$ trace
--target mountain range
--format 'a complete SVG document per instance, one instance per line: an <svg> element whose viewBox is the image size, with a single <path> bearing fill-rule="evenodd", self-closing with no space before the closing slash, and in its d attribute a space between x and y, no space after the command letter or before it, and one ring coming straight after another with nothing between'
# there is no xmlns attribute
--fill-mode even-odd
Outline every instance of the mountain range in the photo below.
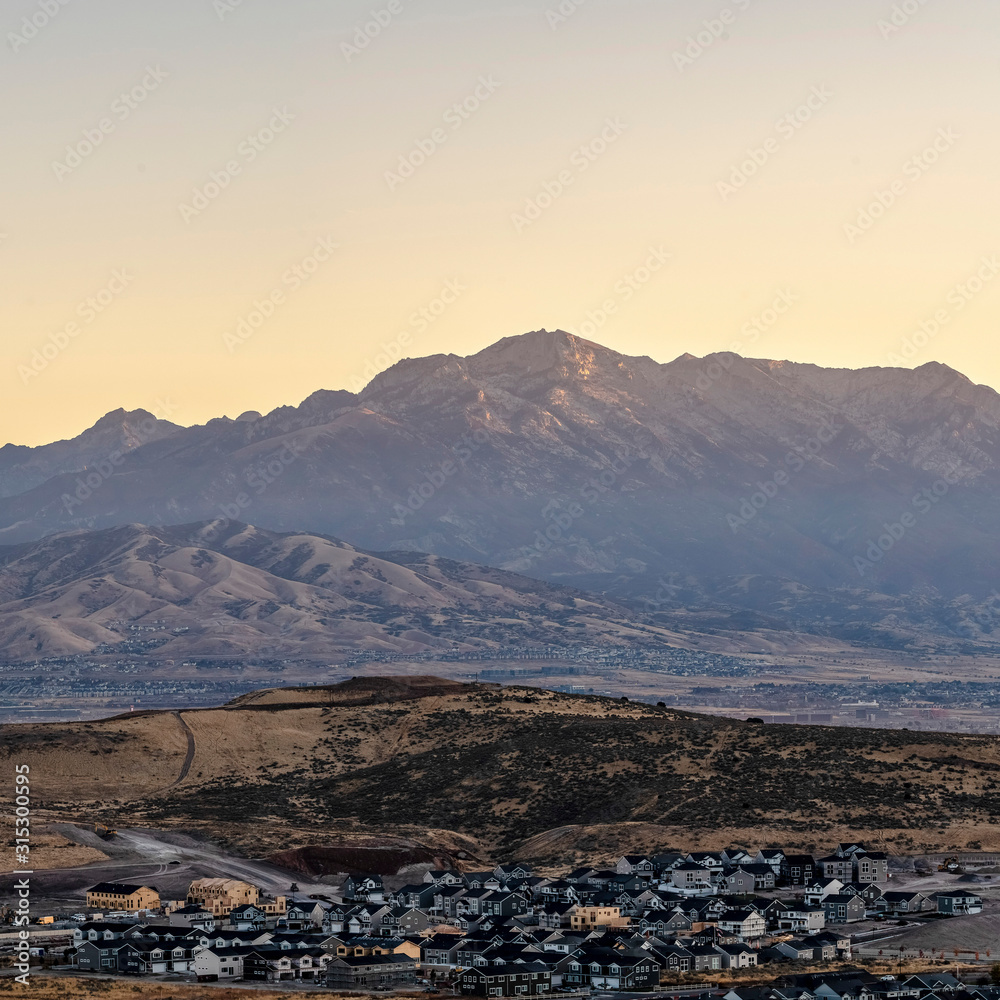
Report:
<svg viewBox="0 0 1000 1000"><path fill-rule="evenodd" d="M357 393L323 390L296 406L183 428L141 412L114 411L76 439L36 448L0 448L0 545L19 546L58 532L98 531L126 524L165 526L205 521L252 522L260 530L342 538L368 552L417 552L509 571L607 596L670 622L676 613L703 613L711 625L801 630L894 646L938 641L992 644L1000 548L1000 395L943 365L845 370L719 354L700 359L686 354L668 363L626 356L563 332L540 331L503 340L470 357L443 355L400 361Z"/></svg>

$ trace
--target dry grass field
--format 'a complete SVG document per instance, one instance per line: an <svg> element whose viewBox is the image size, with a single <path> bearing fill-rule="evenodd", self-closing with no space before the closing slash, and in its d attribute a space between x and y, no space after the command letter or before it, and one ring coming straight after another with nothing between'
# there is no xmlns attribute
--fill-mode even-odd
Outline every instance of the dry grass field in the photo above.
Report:
<svg viewBox="0 0 1000 1000"><path fill-rule="evenodd" d="M132 714L102 721L1 727L0 758L30 765L38 820L188 829L258 856L292 846L359 843L366 837L406 836L427 847L484 858L516 854L543 862L603 857L673 844L711 849L737 842L776 843L809 849L860 836L900 855L980 844L984 850L1000 849L1000 740L984 736L757 724L695 715L622 700L410 676L358 678L333 687L256 692L218 709Z"/></svg>
<svg viewBox="0 0 1000 1000"><path fill-rule="evenodd" d="M138 983L104 978L53 976L33 973L27 985L15 983L12 976L0 977L0 996L8 995L26 1000L82 1000L86 998L100 998L104 1000L280 1000L287 1000L289 991L276 991L253 988L234 988L188 984L161 985L145 981ZM305 1000L337 1000L339 995L328 990L318 991L296 991L294 995Z"/></svg>

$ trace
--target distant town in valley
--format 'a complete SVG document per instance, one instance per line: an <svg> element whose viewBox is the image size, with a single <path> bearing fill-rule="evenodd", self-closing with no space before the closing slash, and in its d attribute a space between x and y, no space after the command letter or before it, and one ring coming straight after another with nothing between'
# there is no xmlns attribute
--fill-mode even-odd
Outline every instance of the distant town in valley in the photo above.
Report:
<svg viewBox="0 0 1000 1000"><path fill-rule="evenodd" d="M361 650L341 662L321 664L284 659L163 661L136 656L46 658L31 664L0 664L0 723L94 719L132 710L208 707L263 687L338 683L362 672L382 672L387 664L395 671L432 672L458 680L534 686L566 693L623 697L712 715L758 719L767 724L804 724L977 733L1000 733L1000 663L978 660L973 671L961 657L933 656L900 658L846 654L842 657L804 656L796 660L771 654L734 656L701 649L668 648L663 651L514 647L482 654L379 654ZM956 667L962 675L976 679L956 679Z"/></svg>

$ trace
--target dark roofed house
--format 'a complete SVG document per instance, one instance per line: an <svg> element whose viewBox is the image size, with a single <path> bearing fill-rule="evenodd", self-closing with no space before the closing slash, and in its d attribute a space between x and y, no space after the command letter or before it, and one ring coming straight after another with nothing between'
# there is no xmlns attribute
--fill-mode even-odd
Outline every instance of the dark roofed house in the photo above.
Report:
<svg viewBox="0 0 1000 1000"><path fill-rule="evenodd" d="M464 970L458 978L458 989L462 995L494 997L535 996L541 994L548 994L551 990L551 968L540 962L482 966Z"/></svg>
<svg viewBox="0 0 1000 1000"><path fill-rule="evenodd" d="M864 920L866 913L866 905L862 897L855 895L838 895L826 896L819 904L823 909L827 923L849 923Z"/></svg>
<svg viewBox="0 0 1000 1000"><path fill-rule="evenodd" d="M155 887L137 884L109 882L100 882L88 889L86 893L87 906L94 909L107 909L134 912L141 910L155 910L160 908L160 899L158 891Z"/></svg>
<svg viewBox="0 0 1000 1000"><path fill-rule="evenodd" d="M934 894L937 904L937 909L939 913L952 915L981 913L983 905L982 898L976 894L965 890L940 891Z"/></svg>
<svg viewBox="0 0 1000 1000"><path fill-rule="evenodd" d="M331 988L366 989L381 986L395 987L413 984L416 979L416 961L404 955L382 955L344 956L331 959L326 968L326 985Z"/></svg>

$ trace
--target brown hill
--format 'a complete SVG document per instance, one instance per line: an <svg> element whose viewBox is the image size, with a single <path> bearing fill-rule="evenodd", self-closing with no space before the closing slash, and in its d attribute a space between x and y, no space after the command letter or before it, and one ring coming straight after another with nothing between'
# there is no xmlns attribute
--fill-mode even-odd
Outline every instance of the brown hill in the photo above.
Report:
<svg viewBox="0 0 1000 1000"><path fill-rule="evenodd" d="M613 601L495 569L417 553L371 554L333 538L305 533L279 533L236 522L217 521L159 529L135 524L98 531L67 531L27 545L0 549L0 657L10 663L76 655L130 656L160 661L289 659L324 663L358 650L409 654L438 650L469 652L499 649L507 645L634 645L659 648L677 641L679 633Z"/></svg>
<svg viewBox="0 0 1000 1000"><path fill-rule="evenodd" d="M583 849L595 855L674 844L717 846L743 841L820 847L838 839L863 836L897 851L964 846L979 840L985 849L1000 849L1000 741L993 737L797 726L774 726L695 716L643 704L520 688L455 684L430 678L354 680L335 687L259 693L218 709L126 715L98 722L2 727L0 757L30 764L39 818L177 827L206 832L256 854L306 844L334 846L364 833L409 837L433 850L469 837L481 856L512 854L563 861Z"/></svg>

